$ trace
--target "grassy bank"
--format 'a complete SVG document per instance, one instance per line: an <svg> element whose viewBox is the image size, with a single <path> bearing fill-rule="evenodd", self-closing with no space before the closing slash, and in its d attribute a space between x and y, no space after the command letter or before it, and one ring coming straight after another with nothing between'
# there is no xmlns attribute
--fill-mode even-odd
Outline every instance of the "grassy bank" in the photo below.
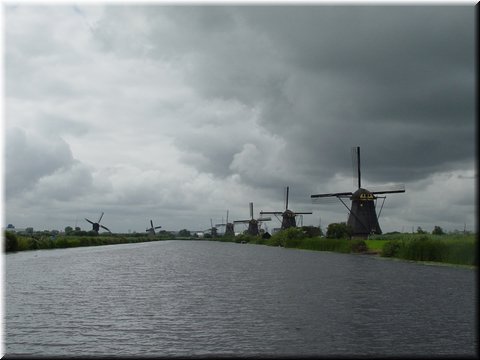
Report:
<svg viewBox="0 0 480 360"><path fill-rule="evenodd" d="M300 228L291 228L284 231L279 232L267 239L257 236L241 235L234 237L223 237L209 238L204 240L257 244L320 251L332 251L342 253L376 253L383 257L388 257L408 260L436 262L472 266L478 264L476 235L440 235L418 234L396 234L375 236L367 240L360 240L338 239L318 237L309 237ZM166 240L173 238L168 235L162 236L158 235L154 236L143 234L122 235L116 234L104 234L96 236L83 236L59 235L54 237L49 235L35 236L21 236L7 231L4 235L4 251L9 252L42 249L50 249L131 243ZM186 237L177 239L182 240L194 239Z"/></svg>
<svg viewBox="0 0 480 360"><path fill-rule="evenodd" d="M374 236L367 240L360 240L338 239L318 237L307 237L299 228L293 228L277 233L267 240L257 236L240 235L234 238L224 238L220 237L212 240L241 242L271 246L281 246L287 248L294 248L321 251L331 251L343 253L374 253L384 257L390 257L408 260L435 262L473 266L478 264L476 245L476 235L440 235L418 234L397 234Z"/></svg>
<svg viewBox="0 0 480 360"><path fill-rule="evenodd" d="M50 249L68 248L88 246L110 245L119 244L166 240L166 238L159 236L150 236L142 234L139 236L131 236L112 234L108 234L92 236L81 236L63 235L53 236L47 235L27 236L19 235L9 232L4 232L4 252L13 252L29 250Z"/></svg>
<svg viewBox="0 0 480 360"><path fill-rule="evenodd" d="M440 262L445 263L467 265L478 265L477 248L476 250L477 243L475 235L440 235L418 234L398 234L391 237L383 237L383 240L378 239L375 241L385 241L381 251L381 256L386 257L393 257L407 260Z"/></svg>

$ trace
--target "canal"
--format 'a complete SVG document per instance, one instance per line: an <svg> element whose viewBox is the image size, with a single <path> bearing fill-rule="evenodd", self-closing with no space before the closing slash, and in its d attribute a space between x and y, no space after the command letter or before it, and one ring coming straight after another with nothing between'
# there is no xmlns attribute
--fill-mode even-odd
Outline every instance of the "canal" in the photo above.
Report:
<svg viewBox="0 0 480 360"><path fill-rule="evenodd" d="M243 244L202 241L173 241L166 241L53 250L28 251L5 255L5 305L4 350L7 355L30 356L174 356L228 355L241 356L429 356L475 356L477 351L476 316L476 271L468 268L440 266L390 260L372 256L309 251Z"/></svg>

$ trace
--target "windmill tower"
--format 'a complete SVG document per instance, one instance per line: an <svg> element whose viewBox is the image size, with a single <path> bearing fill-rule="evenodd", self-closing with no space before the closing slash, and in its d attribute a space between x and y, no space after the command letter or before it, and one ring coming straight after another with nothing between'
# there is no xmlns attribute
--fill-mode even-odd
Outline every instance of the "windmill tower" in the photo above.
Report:
<svg viewBox="0 0 480 360"><path fill-rule="evenodd" d="M297 215L310 214L312 214L312 212L292 212L294 211L288 209L289 186L286 187L285 207L285 211L281 211L267 212L262 211L261 210L260 215L267 214L272 214L276 216L278 219L278 215L282 215L282 222L281 229L284 230L291 227L296 227L296 221L295 219Z"/></svg>
<svg viewBox="0 0 480 360"><path fill-rule="evenodd" d="M151 227L146 229L146 233L147 232L152 235L156 235L155 230L156 229L160 229L161 227L162 226L158 226L154 227L153 222L151 219L150 222Z"/></svg>
<svg viewBox="0 0 480 360"><path fill-rule="evenodd" d="M269 217L265 218L261 217L257 219L254 219L253 210L253 202L249 202L250 210L250 219L248 220L240 220L234 221L234 224L244 223L248 223L248 228L247 233L250 235L255 236L259 235L259 223L262 222L266 221L270 221L272 219Z"/></svg>
<svg viewBox="0 0 480 360"><path fill-rule="evenodd" d="M233 223L229 223L228 220L229 211L227 209L226 221L227 222L223 223L223 218L221 224L217 224L214 226L218 227L225 226L225 231L224 236L234 236L234 225Z"/></svg>
<svg viewBox="0 0 480 360"><path fill-rule="evenodd" d="M100 217L98 221L96 222L94 222L86 218L84 219L88 222L92 224L92 229L98 236L98 234L100 227L106 230L111 233L111 231L106 227L102 225L100 225L101 219L103 218L104 212L102 212Z"/></svg>
<svg viewBox="0 0 480 360"><path fill-rule="evenodd" d="M311 195L311 199L317 199L333 197L337 197L349 211L349 215L347 223L352 229L352 236L365 237L371 234L381 234L382 232L378 221L386 196L377 196L389 193L401 193L405 192L405 188L404 184L393 185L376 191L369 191L361 186L360 151L360 147L354 147L352 150L352 160L356 159L356 163L354 162L354 170L356 166L356 172L354 172L354 180L357 179L358 183L358 189L354 192L330 193ZM376 212L376 206L378 198L382 198L383 200L378 216ZM351 201L351 207L349 208L342 199L349 198Z"/></svg>

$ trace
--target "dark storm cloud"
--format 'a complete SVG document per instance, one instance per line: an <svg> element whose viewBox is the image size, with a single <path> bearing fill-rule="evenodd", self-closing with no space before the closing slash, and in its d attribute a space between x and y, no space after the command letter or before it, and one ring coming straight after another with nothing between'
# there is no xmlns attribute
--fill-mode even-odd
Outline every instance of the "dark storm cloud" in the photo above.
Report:
<svg viewBox="0 0 480 360"><path fill-rule="evenodd" d="M105 47L125 57L139 52L139 45L155 58L176 62L184 67L187 81L206 99L234 100L259 111L258 124L286 141L285 155L281 160L288 171L298 175L298 184L306 190L315 186L306 183L328 181L336 174L351 175L350 147L360 145L364 156L365 176L369 182L406 182L427 177L434 171L473 160L474 156L474 83L473 8L445 6L315 6L152 6L128 8L132 27L118 35L108 32L115 18L126 16L126 8L110 7L97 28L107 30L99 40ZM233 168L228 166L243 143L233 140L234 146L221 143L229 134L213 127L200 141L177 138L177 143L192 155L184 160L218 176L226 176ZM261 186L269 177L260 172L254 177L242 177L251 184ZM215 146L213 133L220 139Z"/></svg>

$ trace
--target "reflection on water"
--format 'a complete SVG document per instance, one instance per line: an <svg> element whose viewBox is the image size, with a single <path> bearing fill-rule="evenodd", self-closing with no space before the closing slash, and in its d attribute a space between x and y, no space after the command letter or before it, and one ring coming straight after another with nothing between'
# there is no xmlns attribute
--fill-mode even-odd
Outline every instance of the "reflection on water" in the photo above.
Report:
<svg viewBox="0 0 480 360"><path fill-rule="evenodd" d="M316 252L252 245L199 241L163 241L145 243L70 249L32 251L6 255L5 318L5 351L9 354L48 355L106 355L155 356L220 354L249 355L474 355L476 350L475 317L475 272L468 269L426 265L381 259L369 256Z"/></svg>

